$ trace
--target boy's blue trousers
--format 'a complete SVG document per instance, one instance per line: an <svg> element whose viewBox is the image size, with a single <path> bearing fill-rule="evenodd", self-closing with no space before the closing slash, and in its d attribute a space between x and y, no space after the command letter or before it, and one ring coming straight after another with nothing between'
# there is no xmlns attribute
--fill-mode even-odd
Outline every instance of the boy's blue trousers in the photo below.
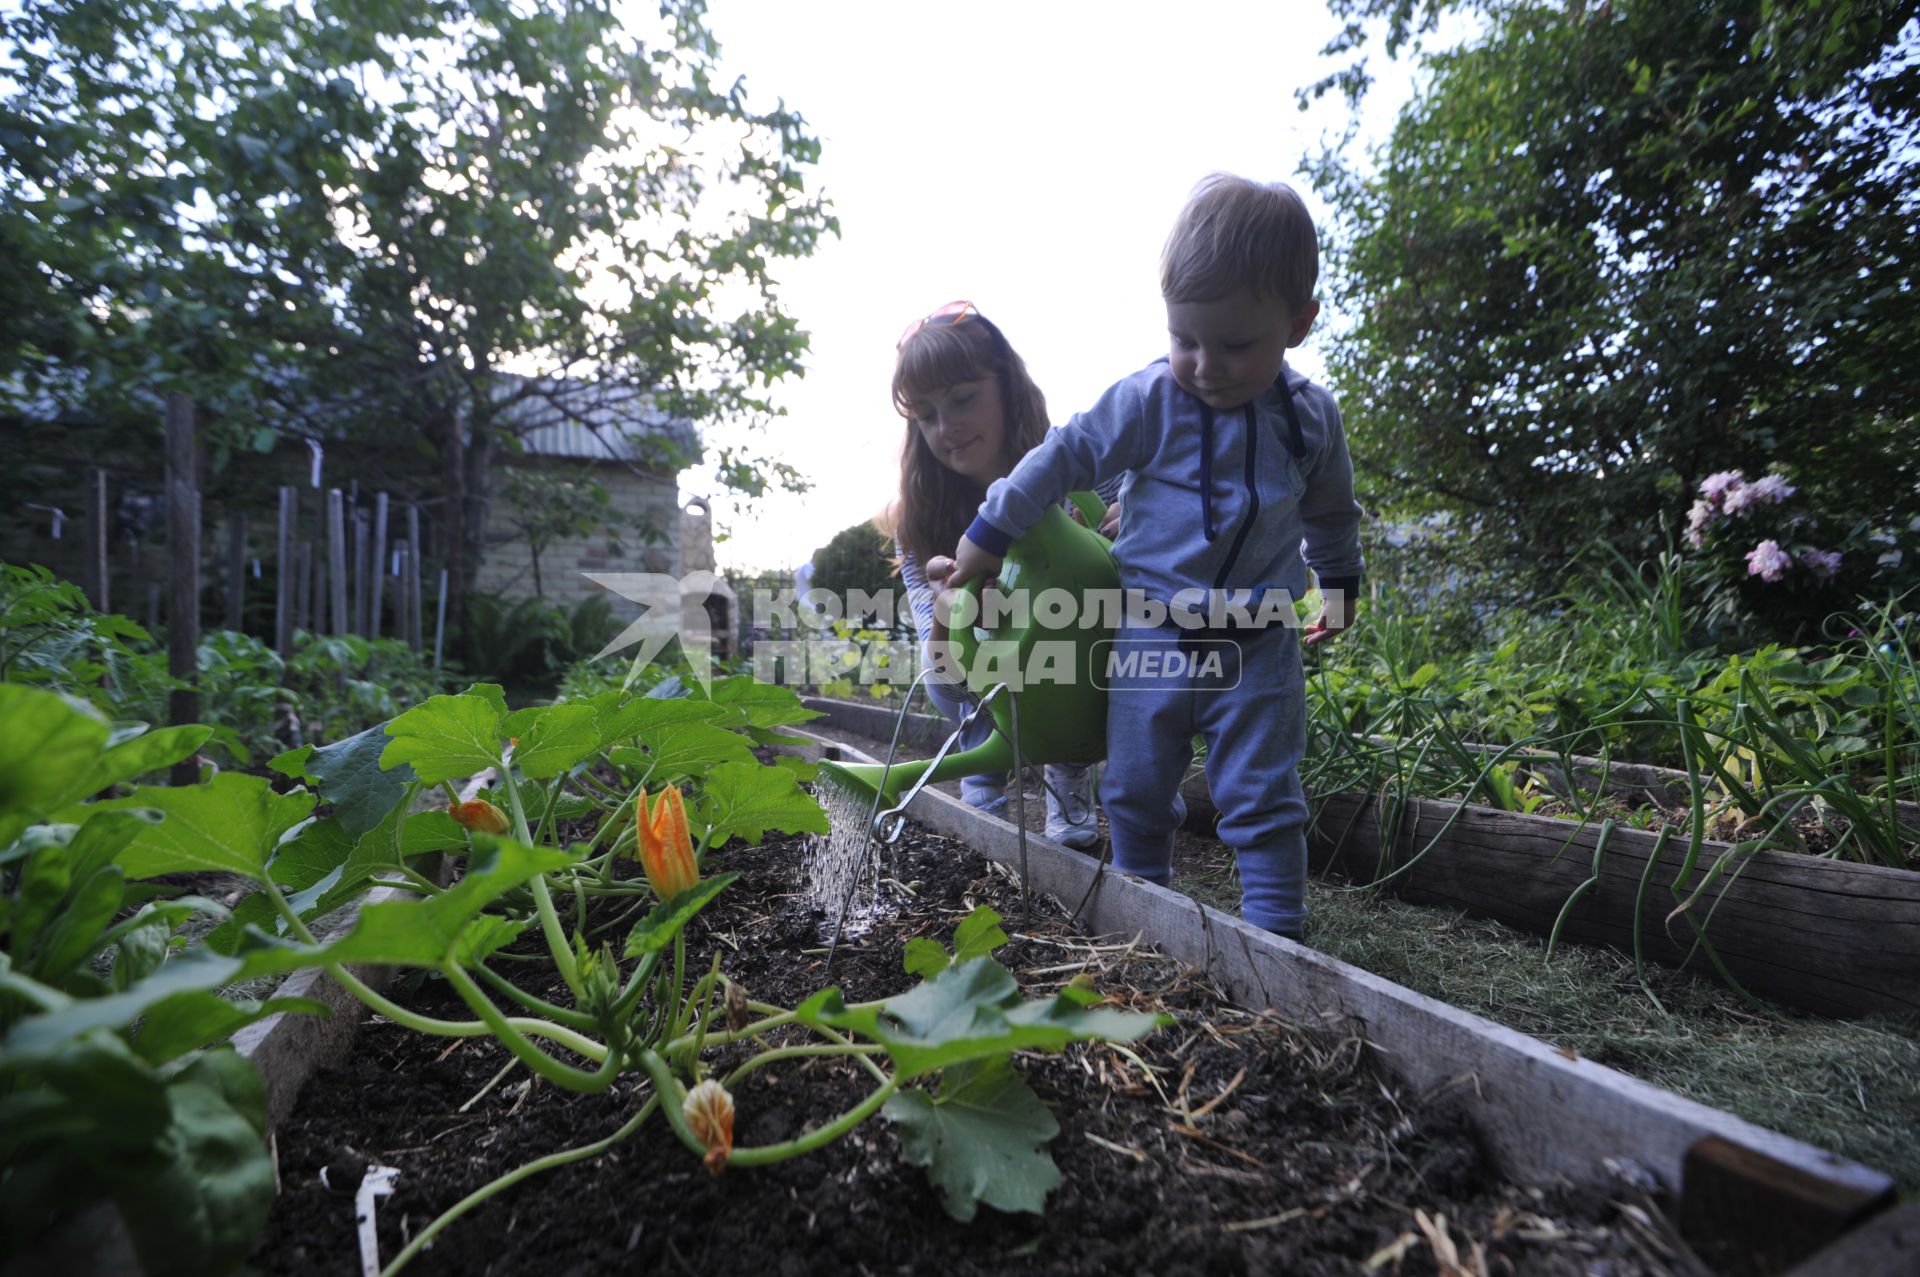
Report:
<svg viewBox="0 0 1920 1277"><path fill-rule="evenodd" d="M1108 663L1108 760L1101 788L1117 868L1163 885L1169 880L1178 787L1191 761L1193 736L1201 735L1207 743L1206 773L1212 800L1221 813L1218 835L1235 853L1243 889L1242 915L1253 925L1298 938L1305 913L1307 810L1298 771L1305 750L1304 685L1298 638L1292 629L1184 631L1170 627L1120 629Z"/></svg>

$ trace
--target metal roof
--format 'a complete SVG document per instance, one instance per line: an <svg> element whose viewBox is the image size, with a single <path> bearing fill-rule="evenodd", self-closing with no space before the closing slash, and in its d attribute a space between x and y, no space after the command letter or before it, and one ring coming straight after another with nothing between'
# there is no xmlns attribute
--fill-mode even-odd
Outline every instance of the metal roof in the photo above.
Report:
<svg viewBox="0 0 1920 1277"><path fill-rule="evenodd" d="M505 373L496 380L495 398L514 398L501 415L529 455L624 461L656 465L662 461L662 445L685 452L689 463L699 448L699 437L690 420L674 417L657 408L650 393L624 385L555 378L525 378Z"/></svg>

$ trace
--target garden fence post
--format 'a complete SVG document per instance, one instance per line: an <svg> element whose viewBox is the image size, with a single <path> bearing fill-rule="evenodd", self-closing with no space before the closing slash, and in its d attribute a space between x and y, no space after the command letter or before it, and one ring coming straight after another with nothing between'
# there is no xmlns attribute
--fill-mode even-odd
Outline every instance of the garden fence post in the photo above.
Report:
<svg viewBox="0 0 1920 1277"><path fill-rule="evenodd" d="M326 634L326 566L323 562L323 544L321 540L326 534L326 501L321 501L321 530L307 545L307 557L314 569L308 574L311 590L307 595L307 630L313 634Z"/></svg>
<svg viewBox="0 0 1920 1277"><path fill-rule="evenodd" d="M409 544L412 551L407 562L404 583L404 592L407 608L407 640L414 651L419 652L423 646L423 620L421 613L420 565L421 561L421 525L418 506L409 502L407 514Z"/></svg>
<svg viewBox="0 0 1920 1277"><path fill-rule="evenodd" d="M247 538L248 524L244 513L237 511L230 515L228 533L228 579L226 605L226 629L237 632L243 629Z"/></svg>
<svg viewBox="0 0 1920 1277"><path fill-rule="evenodd" d="M329 569L328 579L331 632L336 635L344 635L349 632L351 619L348 610L346 543L344 499L341 489L333 488L327 492L327 526Z"/></svg>
<svg viewBox="0 0 1920 1277"><path fill-rule="evenodd" d="M368 620L370 587L369 582L370 539L369 516L365 509L356 508L353 514L353 553L351 561L353 570L353 628L355 633L365 635L369 633Z"/></svg>
<svg viewBox="0 0 1920 1277"><path fill-rule="evenodd" d="M296 490L287 484L279 487L276 563L275 649L283 661L290 659L292 646L294 591L298 576L293 564L295 552L293 538L295 514Z"/></svg>
<svg viewBox="0 0 1920 1277"><path fill-rule="evenodd" d="M433 650L433 666L436 671L441 668L443 643L446 617L448 578L448 569L442 568L439 572L436 626Z"/></svg>
<svg viewBox="0 0 1920 1277"><path fill-rule="evenodd" d="M369 605L366 634L370 638L378 638L382 628L385 586L388 574L389 496L383 491L375 495L373 542L369 586Z"/></svg>
<svg viewBox="0 0 1920 1277"><path fill-rule="evenodd" d="M393 602L395 621L395 637L401 641L411 643L411 629L407 622L406 603L407 596L406 587L412 550L411 542L403 538L396 541L394 550L395 560L393 579Z"/></svg>
<svg viewBox="0 0 1920 1277"><path fill-rule="evenodd" d="M298 542L297 555L297 579L295 593L295 629L317 632L313 622L314 598L312 560L312 543L305 539Z"/></svg>
<svg viewBox="0 0 1920 1277"><path fill-rule="evenodd" d="M103 614L110 611L110 548L108 519L107 478L105 469L95 469L87 486L87 590L94 610Z"/></svg>
<svg viewBox="0 0 1920 1277"><path fill-rule="evenodd" d="M168 571L167 630L169 675L187 685L170 693L170 720L175 725L194 723L200 716L197 670L199 631L199 506L195 472L196 450L193 400L179 392L169 392L166 402L165 431L165 472L168 536ZM170 781L178 787L198 782L198 764L191 758L173 764Z"/></svg>

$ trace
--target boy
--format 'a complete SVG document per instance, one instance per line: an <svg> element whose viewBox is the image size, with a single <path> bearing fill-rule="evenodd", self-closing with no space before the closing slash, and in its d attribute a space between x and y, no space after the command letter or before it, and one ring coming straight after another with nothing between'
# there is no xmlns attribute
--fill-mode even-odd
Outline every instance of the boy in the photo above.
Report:
<svg viewBox="0 0 1920 1277"><path fill-rule="evenodd" d="M1311 565L1328 602L1305 642L1320 643L1348 625L1362 566L1351 467L1337 406L1327 392L1285 366L1285 351L1302 343L1316 317L1317 241L1310 215L1292 188L1215 174L1200 184L1179 217L1161 256L1171 354L1112 387L1091 411L1052 431L987 496L958 549L949 586L997 573L1007 546L1064 495L1123 474L1121 527L1114 549L1129 606L1109 663L1108 765L1102 788L1117 868L1164 885L1169 879L1178 786L1191 759L1193 734L1205 736L1210 794L1222 814L1217 833L1237 854L1247 921L1296 939L1304 919L1306 807L1297 771L1305 745L1303 677L1290 600L1305 591Z"/></svg>

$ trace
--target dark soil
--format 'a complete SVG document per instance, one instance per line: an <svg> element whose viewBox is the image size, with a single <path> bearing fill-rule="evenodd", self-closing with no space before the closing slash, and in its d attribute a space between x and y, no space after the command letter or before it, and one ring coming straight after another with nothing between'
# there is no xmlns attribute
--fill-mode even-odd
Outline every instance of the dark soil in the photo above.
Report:
<svg viewBox="0 0 1920 1277"><path fill-rule="evenodd" d="M1625 1183L1608 1195L1504 1183L1457 1119L1419 1097L1397 1092L1370 1069L1366 1044L1345 1026L1299 1026L1230 1004L1189 970L1123 938L1073 935L1058 904L1043 900L1022 920L1017 883L968 848L910 827L893 866L914 893L825 965L823 916L796 889L800 840L724 849L723 864L744 874L690 929L689 959L719 951L725 973L756 1000L791 1005L831 982L854 1001L910 988L899 954L912 935L950 941L954 925L979 903L997 908L1014 940L997 954L1033 997L1087 971L1115 1004L1178 1017L1127 1053L1099 1043L1020 1059L1019 1068L1061 1121L1050 1151L1065 1176L1042 1217L982 1210L970 1225L952 1221L923 1172L907 1163L890 1124L877 1118L826 1150L769 1168L736 1169L712 1178L656 1116L620 1147L520 1182L440 1235L411 1273L827 1273L1363 1273L1454 1274L1625 1274L1701 1272L1674 1239L1659 1204ZM341 1273L358 1265L352 1195L369 1163L400 1169L394 1194L378 1203L381 1256L389 1258L441 1211L501 1173L531 1159L605 1138L646 1098L644 1083L626 1078L608 1095L585 1097L527 1081L519 1066L467 1108L508 1059L492 1039L428 1039L376 1018L348 1065L319 1073L276 1138L282 1191L255 1263L263 1273ZM739 1086L736 1140L742 1148L785 1140L855 1104L872 1086L866 1074L836 1058L764 1068ZM469 1018L442 984L428 981L402 999L433 1015ZM546 972L544 963L500 963L512 975ZM553 980L528 979L551 997Z"/></svg>

